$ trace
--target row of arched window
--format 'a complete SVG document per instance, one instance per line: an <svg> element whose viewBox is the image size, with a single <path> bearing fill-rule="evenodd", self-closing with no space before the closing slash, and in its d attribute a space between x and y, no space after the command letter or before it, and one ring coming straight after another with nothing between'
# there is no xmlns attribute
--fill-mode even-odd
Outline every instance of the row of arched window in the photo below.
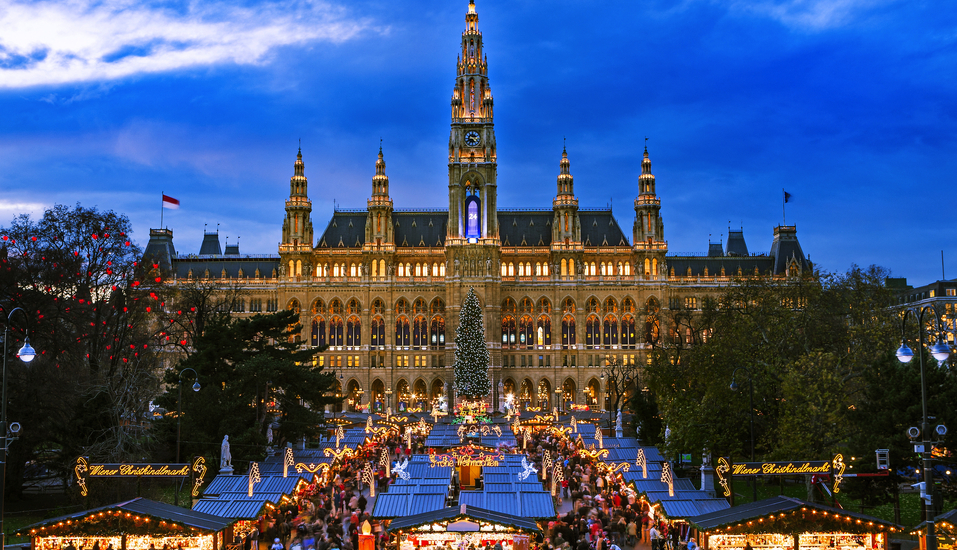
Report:
<svg viewBox="0 0 957 550"><path fill-rule="evenodd" d="M395 321L394 346L398 349L443 349L445 345L445 322L443 317L435 316L429 321L423 316L416 317L411 320L403 315ZM356 317L350 317L344 323L341 317L333 317L328 323L328 332L325 318L316 317L312 320L310 342L312 346L348 347L358 347L362 345L361 332L361 321ZM374 350L386 346L385 323L381 317L376 317L371 320L370 335L370 348Z"/></svg>
<svg viewBox="0 0 957 550"><path fill-rule="evenodd" d="M418 314L428 314L433 315L445 313L445 302L440 298L435 298L428 305L423 298L417 298L410 307L409 303L405 298L400 298L395 303L393 309L396 314L403 314L411 312ZM362 313L361 303L355 298L350 298L345 307L340 299L336 298L327 303L319 297L312 302L311 313L320 315L328 313L340 315L344 312L357 315ZM384 300L377 298L373 300L371 309L373 314L383 314L386 310ZM299 302L295 299L291 299L286 309L299 310Z"/></svg>
<svg viewBox="0 0 957 550"><path fill-rule="evenodd" d="M533 269L532 262L520 262L516 263L512 262L507 263L503 262L501 265L501 276L506 277L511 277L517 275L521 277L542 276L547 277L549 274L549 268L548 263L536 262Z"/></svg>
<svg viewBox="0 0 957 550"><path fill-rule="evenodd" d="M401 277L445 277L445 262L423 263L399 262L396 267L396 276ZM548 277L550 271L548 262L535 262L534 267L531 262L501 262L501 277L528 277L535 276ZM582 273L587 276L630 276L632 272L631 262L610 262L582 262ZM344 262L331 264L327 263L316 265L314 276L338 278L363 276L361 264ZM385 259L370 262L371 277L376 278L384 278L388 275ZM565 277L576 275L575 259L561 259L560 276ZM658 259L644 258L644 275L658 274ZM302 262L289 260L289 277L302 276Z"/></svg>
<svg viewBox="0 0 957 550"><path fill-rule="evenodd" d="M621 320L609 315L603 320L593 315L588 317L585 324L585 349L610 348L620 346L625 349L634 349L638 342L635 317L626 314ZM501 340L503 349L542 349L552 346L551 319L543 314L536 321L529 316L524 316L517 320L512 316L505 316L502 321ZM562 349L569 349L577 345L576 321L573 315L567 315L562 318L561 333L561 341ZM656 325L656 317L647 321L645 341L657 342L657 332L650 329Z"/></svg>

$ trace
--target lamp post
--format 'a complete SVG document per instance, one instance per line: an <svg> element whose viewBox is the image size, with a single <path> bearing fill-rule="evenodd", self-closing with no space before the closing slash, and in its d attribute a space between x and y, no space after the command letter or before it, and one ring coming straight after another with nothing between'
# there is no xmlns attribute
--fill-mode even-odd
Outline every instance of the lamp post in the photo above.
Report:
<svg viewBox="0 0 957 550"><path fill-rule="evenodd" d="M749 387L749 404L750 436L750 458L751 462L755 462L754 441L754 414L753 391L753 380L751 370L744 366L735 368L732 374L732 381L729 388L733 391L738 391L738 386L736 382L736 373L742 369L746 371L748 375ZM756 488L756 477L752 476L752 495L753 501L757 501Z"/></svg>
<svg viewBox="0 0 957 550"><path fill-rule="evenodd" d="M2 389L0 396L1 403L0 408L0 447L3 451L0 455L0 549L5 546L4 518L5 486L5 474L7 458L7 449L10 442L7 435L8 431L6 415L7 400L6 395L6 385L7 379L6 375L9 326L14 312L20 311L26 319L26 312L22 309L18 307L11 309L7 316L7 321L4 328L3 343L4 343L3 354ZM27 332L23 345L17 354L21 361L28 364L34 359L36 353L30 344Z"/></svg>
<svg viewBox="0 0 957 550"><path fill-rule="evenodd" d="M179 375L178 392L177 436L176 459L176 463L180 462L181 427L182 407L182 392L183 374L187 371L191 371L194 376L194 383L192 387L194 392L198 392L202 388L198 382L198 375L194 369L190 368L185 368L180 371Z"/></svg>
<svg viewBox="0 0 957 550"><path fill-rule="evenodd" d="M938 336L937 342L929 348L933 357L941 364L949 358L951 351L950 347L944 340L943 336L946 325L935 308L931 306L919 306L905 309L901 320L902 342L901 346L896 353L897 358L903 363L908 363L913 359L914 353L907 345L904 336L906 325L907 317L912 314L916 317L918 328L918 352L921 383L922 418L921 432L922 442L922 472L925 489L924 502L925 538L925 550L937 550L937 542L933 503L934 489L930 434L930 427L928 419L927 392L927 384L925 375L923 351L926 328L924 321L924 316L927 311L933 313Z"/></svg>
<svg viewBox="0 0 957 550"><path fill-rule="evenodd" d="M557 387L554 391L556 398L556 405L560 413L564 413L564 405L562 397L562 389Z"/></svg>

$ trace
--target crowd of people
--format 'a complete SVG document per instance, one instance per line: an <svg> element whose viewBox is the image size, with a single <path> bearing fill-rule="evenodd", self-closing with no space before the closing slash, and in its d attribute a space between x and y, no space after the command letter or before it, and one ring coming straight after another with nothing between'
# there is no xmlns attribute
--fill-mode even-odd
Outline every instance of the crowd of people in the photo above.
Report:
<svg viewBox="0 0 957 550"><path fill-rule="evenodd" d="M654 550L694 550L694 542L687 540L686 526L671 524L657 516L654 508L627 489L620 475L611 473L598 462L579 452L580 445L567 435L548 429L541 429L532 434L527 453L531 462L536 464L545 487L549 487L554 470L543 471L542 464L546 450L555 464L560 464L563 474L560 491L556 498L558 508L567 508L561 504L570 498L571 510L542 525L544 531L533 541L532 550L631 550L642 544ZM388 449L393 460L426 452L424 435L413 436L411 449L397 432L391 433L357 448L355 453L336 467L332 480L324 486L309 486L298 498L296 504L284 504L261 521L259 527L245 538L243 550L357 550L362 523L368 521L375 537L376 550L387 550L389 542L381 522L372 519L368 500L360 489L359 477L367 462L372 464L376 472L377 492L384 492L391 481L380 462L382 449ZM458 492L458 483L453 475L449 498L454 500Z"/></svg>

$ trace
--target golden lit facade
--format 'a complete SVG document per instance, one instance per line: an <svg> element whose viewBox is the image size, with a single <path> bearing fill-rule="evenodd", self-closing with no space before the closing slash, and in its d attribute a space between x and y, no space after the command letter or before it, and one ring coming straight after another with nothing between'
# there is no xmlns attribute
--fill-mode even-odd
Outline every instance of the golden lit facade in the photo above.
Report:
<svg viewBox="0 0 957 550"><path fill-rule="evenodd" d="M381 146L375 165L370 197L365 209L337 209L322 234L313 240L310 201L301 150L295 161L278 257L239 256L238 247L217 256L218 236L209 233L201 256L176 257L169 230L153 230L147 252L163 249L167 231L170 262L177 277L220 277L224 284L240 285L250 297L241 305L245 314L291 307L301 313L303 346L329 346L314 361L338 372L347 410L360 406L427 409L439 396L452 397L453 343L461 302L473 286L485 311L484 319L490 355L494 407L509 393L528 408L604 407L606 389L600 370L607 361L641 364L647 351L675 336L662 312L678 308L699 309L705 296L719 291L737 276L780 275L810 268L792 226L776 228L771 254L749 255L741 231L733 232L726 245L697 256L669 256L648 150L642 157L631 240L625 235L609 208L579 208L567 150L561 152L553 208L503 209L497 203L497 156L488 68L474 3L469 3L451 100L448 209L412 210L394 209Z"/></svg>

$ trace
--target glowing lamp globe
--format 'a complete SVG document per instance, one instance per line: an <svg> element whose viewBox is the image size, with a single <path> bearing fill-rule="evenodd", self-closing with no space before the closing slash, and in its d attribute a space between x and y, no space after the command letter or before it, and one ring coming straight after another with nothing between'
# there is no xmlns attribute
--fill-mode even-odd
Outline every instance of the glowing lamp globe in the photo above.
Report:
<svg viewBox="0 0 957 550"><path fill-rule="evenodd" d="M913 358L914 354L912 350L905 344L907 343L902 343L901 347L896 351L896 355L900 362L905 363L910 362Z"/></svg>
<svg viewBox="0 0 957 550"><path fill-rule="evenodd" d="M29 342L29 338L25 338L24 344L18 353L18 357L25 363L29 363L35 358L36 354L34 349Z"/></svg>
<svg viewBox="0 0 957 550"><path fill-rule="evenodd" d="M932 356L940 362L946 361L950 356L951 350L949 345L942 340L938 340L930 349Z"/></svg>

